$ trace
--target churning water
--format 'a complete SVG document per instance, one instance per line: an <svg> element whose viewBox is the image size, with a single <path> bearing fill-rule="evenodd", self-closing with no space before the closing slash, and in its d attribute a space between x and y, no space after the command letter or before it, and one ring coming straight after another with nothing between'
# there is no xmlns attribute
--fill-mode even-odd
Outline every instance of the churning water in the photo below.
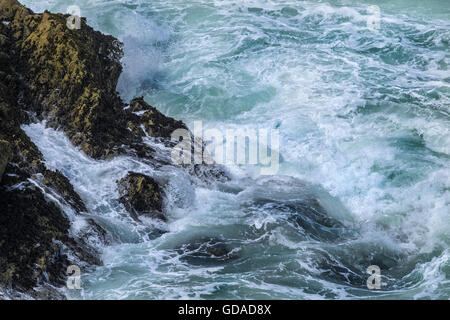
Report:
<svg viewBox="0 0 450 320"><path fill-rule="evenodd" d="M260 178L249 168L230 168L235 177L229 182L206 185L194 180L182 170L169 166L160 167L128 157L121 157L108 161L93 161L75 149L62 134L37 123L24 128L45 155L47 167L60 169L71 181L86 203L90 214L114 235L114 244L103 249L104 265L82 276L83 288L80 292L67 291L70 298L132 298L141 299L194 298L281 298L296 299L347 298L450 298L450 4L447 0L361 1L350 0L322 1L162 1L140 0L27 0L22 2L36 11L47 10L65 12L69 5L77 4L92 27L119 38L125 43L124 72L117 87L125 100L140 95L167 115L183 120L190 126L194 120L203 120L204 126L219 128L270 128L279 130L281 162L278 175ZM159 237L151 236L151 220L144 226L136 224L119 204L116 183L129 170L146 173L165 185L168 223L157 227L168 232ZM366 288L367 268L378 264L383 277L380 291ZM379 5L381 12L380 29L368 28L368 5Z"/></svg>

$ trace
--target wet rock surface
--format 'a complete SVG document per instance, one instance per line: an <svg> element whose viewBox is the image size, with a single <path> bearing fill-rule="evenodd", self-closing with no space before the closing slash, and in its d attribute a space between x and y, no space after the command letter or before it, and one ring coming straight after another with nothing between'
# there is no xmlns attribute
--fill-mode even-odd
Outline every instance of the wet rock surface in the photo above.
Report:
<svg viewBox="0 0 450 320"><path fill-rule="evenodd" d="M89 217L84 220L85 224L77 232L78 236L76 239L78 245L85 249L94 259L93 264L98 265L102 264L100 257L101 253L101 248L113 244L114 240L112 236L97 222L92 218Z"/></svg>
<svg viewBox="0 0 450 320"><path fill-rule="evenodd" d="M119 61L122 56L122 44L114 38L93 30L83 18L81 30L71 30L66 27L67 15L45 12L41 14L34 13L15 0L1 0L0 5L0 51L0 268L0 286L22 292L36 298L62 298L53 290L48 294L43 294L33 289L47 284L58 287L64 284L66 268L69 264L91 265L100 264L99 251L90 245L93 241L103 245L111 243L110 238L101 226L88 219L86 227L77 235L71 234L70 229L71 224L63 205L69 206L77 215L87 212L86 206L69 181L61 172L49 170L45 167L42 154L21 128L22 124L46 119L47 125L64 131L74 145L93 158L106 158L125 153L143 157L151 157L154 150L142 143L143 132L141 125L154 135L161 134L167 137L174 126L186 127L180 122L166 117L140 99L134 100L133 105L139 104L148 111L145 121L130 110L124 110L125 105L115 90L118 78L122 69ZM160 212L162 202L157 184L144 180L143 189L130 189L130 207L136 215L149 215L164 220L164 216Z"/></svg>
<svg viewBox="0 0 450 320"><path fill-rule="evenodd" d="M181 255L181 260L193 265L207 265L220 264L232 261L237 258L237 254L233 253L232 248L225 239L214 237L199 237L189 241L188 243L184 244L175 250Z"/></svg>
<svg viewBox="0 0 450 320"><path fill-rule="evenodd" d="M64 215L59 207L47 200L38 188L27 187L21 190L17 189L10 191L0 188L0 232L1 236L0 247L0 282L3 286L16 288L34 295L33 287L49 283L53 285L60 286L65 283L66 276L65 271L70 264L82 261L89 263L98 262L95 257L78 245L69 235L70 222ZM76 256L75 261L68 258L69 254Z"/></svg>
<svg viewBox="0 0 450 320"><path fill-rule="evenodd" d="M139 217L143 217L143 216L160 220L165 221L167 220L162 211L162 192L157 182L150 177L139 173L129 172L126 177L125 177L118 182L118 188L120 196L121 196L119 200L125 207L134 219L140 221Z"/></svg>
<svg viewBox="0 0 450 320"><path fill-rule="evenodd" d="M84 203L80 197L75 191L68 178L67 178L58 171L45 170L43 173L42 184L54 189L54 191L64 199L71 207L75 209L78 213L88 211Z"/></svg>
<svg viewBox="0 0 450 320"><path fill-rule="evenodd" d="M139 124L144 125L150 136L167 138L177 128L187 128L182 122L165 116L142 100L137 98L130 103L134 106L139 105L146 110L146 115L140 118L128 109L124 110L125 104L115 90L122 68L120 61L123 55L121 42L111 36L104 35L92 29L83 18L80 30L71 30L65 25L68 15L48 13L36 14L22 6L16 0L4 0L0 7L1 19L11 22L2 28L9 47L7 52L17 52L14 58L17 72L23 77L19 87L21 109L35 113L38 119L46 119L49 126L63 130L75 146L79 146L86 154L94 158L104 158L125 153L127 148L134 149L135 144L141 144L143 134Z"/></svg>
<svg viewBox="0 0 450 320"><path fill-rule="evenodd" d="M163 138L170 138L172 133L176 129L187 129L186 125L182 122L165 116L155 108L146 103L143 99L143 97L133 99L130 103L130 107L133 112L143 112L140 118L141 122L149 136Z"/></svg>
<svg viewBox="0 0 450 320"><path fill-rule="evenodd" d="M0 140L0 182L5 169L7 164L12 157L12 153L9 142L4 140Z"/></svg>

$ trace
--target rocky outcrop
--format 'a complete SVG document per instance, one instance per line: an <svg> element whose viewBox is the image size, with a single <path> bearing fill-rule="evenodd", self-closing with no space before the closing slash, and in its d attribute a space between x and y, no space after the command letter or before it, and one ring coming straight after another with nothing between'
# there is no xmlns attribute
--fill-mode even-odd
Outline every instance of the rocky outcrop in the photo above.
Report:
<svg viewBox="0 0 450 320"><path fill-rule="evenodd" d="M12 153L9 142L4 140L0 140L0 182L5 169L7 164L10 160L12 157Z"/></svg>
<svg viewBox="0 0 450 320"><path fill-rule="evenodd" d="M83 18L80 30L71 30L65 25L68 15L48 13L36 14L22 6L15 0L2 0L0 7L0 18L9 22L7 27L10 41L10 52L16 52L15 59L16 72L24 76L21 91L21 107L25 110L32 111L38 118L46 119L49 126L62 129L76 146L80 147L86 154L94 158L104 158L127 152L127 149L141 148L143 132L140 128L141 122L151 136L169 137L172 131L185 125L163 115L154 108L148 105L141 99L133 100L132 105L141 104L149 111L141 118L134 114L128 109L124 110L125 105L116 92L117 81L122 69L120 62L122 55L122 44L114 38L93 30Z"/></svg>
<svg viewBox="0 0 450 320"><path fill-rule="evenodd" d="M65 269L74 262L69 260L67 253L70 252L82 259L89 258L85 256L85 252L70 238L68 232L70 225L69 221L55 204L47 200L39 189L24 185L25 188L8 191L4 189L0 189L0 206L1 210L0 219L0 282L3 286L30 293L33 297L32 288L47 283L58 286L62 285L65 280Z"/></svg>
<svg viewBox="0 0 450 320"><path fill-rule="evenodd" d="M116 117L116 113L121 112L123 104L115 92L115 86L121 71L119 60L121 56L121 44L113 38L94 31L83 22L81 30L70 30L66 25L67 16L45 12L41 14L35 14L14 0L2 0L0 7L0 18L9 22L7 26L7 34L11 40L9 52L15 52L15 71L23 77L21 92L23 98L21 107L35 112L38 117L46 117L50 126L62 128L73 142L89 155L96 157L114 155L120 142L128 142L131 138L125 127L125 119ZM124 122L121 126L116 124L118 120Z"/></svg>
<svg viewBox="0 0 450 320"><path fill-rule="evenodd" d="M140 121L144 127L148 135L152 137L161 138L170 138L172 132L176 129L187 129L186 125L182 122L165 116L155 108L146 103L143 99L143 97L133 99L130 103L130 110L133 112L144 112L140 117Z"/></svg>
<svg viewBox="0 0 450 320"><path fill-rule="evenodd" d="M199 237L190 240L188 243L184 244L175 250L181 255L181 260L185 261L193 265L203 265L220 264L231 261L237 258L238 254L234 252L232 247L224 239L213 237Z"/></svg>
<svg viewBox="0 0 450 320"><path fill-rule="evenodd" d="M43 296L37 295L35 287L48 285L50 291L64 283L66 268L70 263L85 266L101 263L97 250L89 245L87 238L95 238L103 244L108 243L105 231L91 219L85 219L90 228L79 231L80 235L74 235L70 230L70 218L64 208L71 208L75 214L85 214L87 208L66 177L60 171L52 171L45 167L42 154L21 128L22 124L45 120L48 126L64 131L72 143L92 158L103 160L123 153L151 160L154 150L143 142L145 136L166 140L174 130L187 127L181 122L165 116L141 98L133 99L128 106L121 100L115 89L121 70L122 44L111 36L104 35L88 26L83 18L80 30L70 30L66 25L68 15L49 13L35 13L23 6L16 0L0 0L0 287L11 288L38 298L61 297L56 293ZM163 220L161 189L153 179L131 172L120 184L121 201L137 221L144 216Z"/></svg>
<svg viewBox="0 0 450 320"><path fill-rule="evenodd" d="M120 196L121 196L119 200L125 207L134 219L140 221L139 217L145 217L157 219L164 221L166 221L166 217L162 214L162 194L159 185L151 178L142 174L133 172L129 172L126 177L125 177L118 182L118 188Z"/></svg>
<svg viewBox="0 0 450 320"><path fill-rule="evenodd" d="M14 0L1 0L0 6L0 287L25 293L33 297L42 298L62 297L52 288L62 285L66 276L66 267L72 263L82 267L101 263L97 252L81 238L70 234L70 220L59 204L67 204L77 213L85 212L87 208L66 177L59 172L49 170L45 167L41 153L19 126L24 123L38 119L47 119L49 125L63 129L75 144L80 146L87 154L96 157L113 155L117 146L124 142L138 141L139 136L132 135L126 127L127 116L123 118L123 105L114 90L121 67L118 61L120 54L120 44L111 37L104 36L83 24L83 28L79 33L71 32L65 27L66 17L49 13L35 14ZM88 219L90 237L104 238L104 230ZM35 288L47 285L46 295L42 296ZM139 121L138 117L128 112L133 121Z"/></svg>

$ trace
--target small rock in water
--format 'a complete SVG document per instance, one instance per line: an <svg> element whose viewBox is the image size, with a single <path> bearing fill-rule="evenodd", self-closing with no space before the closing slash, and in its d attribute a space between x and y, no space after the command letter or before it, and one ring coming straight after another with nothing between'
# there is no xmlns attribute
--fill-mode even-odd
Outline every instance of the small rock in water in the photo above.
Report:
<svg viewBox="0 0 450 320"><path fill-rule="evenodd" d="M161 190L157 182L155 182L152 178L140 173L130 172L126 176L118 182L118 186L120 197L119 201L124 205L127 210L135 220L140 221L139 217L144 216L165 221L167 220L165 216L162 212L162 201Z"/></svg>

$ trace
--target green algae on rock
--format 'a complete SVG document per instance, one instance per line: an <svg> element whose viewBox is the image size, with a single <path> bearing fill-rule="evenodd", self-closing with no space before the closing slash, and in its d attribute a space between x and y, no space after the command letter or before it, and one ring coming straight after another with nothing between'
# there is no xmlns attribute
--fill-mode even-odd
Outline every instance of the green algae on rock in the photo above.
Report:
<svg viewBox="0 0 450 320"><path fill-rule="evenodd" d="M0 23L0 189L0 287L23 293L36 298L65 298L53 288L63 285L66 275L66 267L70 264L75 264L85 267L101 263L95 251L69 232L70 222L63 209L45 194L52 194L57 199L73 208L76 213L86 211L85 205L66 177L59 172L49 170L44 166L42 154L21 128L21 124L31 122L34 113L43 116L48 96L41 91L56 92L59 88L52 89L44 80L45 76L38 75L47 67L45 60L51 56L51 50L46 57L39 46L32 43L39 35L44 45L47 36L40 32L39 25L42 21L50 21L52 15L48 13L40 15L34 14L14 0L1 0L0 5L0 21L10 23ZM54 83L58 82L58 74L52 73ZM61 62L67 68L70 64L70 59ZM30 59L27 63L23 62L26 57ZM99 237L102 232L95 232ZM37 287L43 288L44 294ZM57 34L54 30L48 33ZM89 57L79 56L84 59Z"/></svg>
<svg viewBox="0 0 450 320"><path fill-rule="evenodd" d="M71 225L66 209L71 208L74 214L81 215L88 211L86 206L69 181L61 172L46 168L42 154L21 128L22 124L45 120L47 126L63 131L74 145L78 147L87 155L95 159L105 159L121 154L126 154L146 159L152 159L154 150L143 142L143 138L147 136L168 141L173 130L187 128L183 122L167 117L140 98L133 99L128 109L115 90L121 70L122 45L117 39L94 30L82 18L80 30L72 30L66 27L67 15L47 12L35 13L23 6L16 0L0 0L0 287L9 288L36 298L64 298L54 288L62 285L66 276L66 267L70 264L77 264L87 268L101 263L98 250L85 241L84 236L97 238L100 243L107 244L112 242L105 230L92 219L84 219L89 226L75 235L69 232ZM162 197L161 188L152 178L131 172L120 185L122 196L121 201L136 220L145 216L165 221L166 217L162 212ZM47 293L43 295L36 289L40 287ZM138 111L146 111L139 116Z"/></svg>
<svg viewBox="0 0 450 320"><path fill-rule="evenodd" d="M145 128L146 132L149 136L161 138L170 138L172 133L176 129L186 129L187 131L187 126L183 122L167 117L160 112L155 108L150 105L144 101L143 97L139 97L134 99L130 102L130 109L134 112L144 112L141 117L141 122Z"/></svg>
<svg viewBox="0 0 450 320"><path fill-rule="evenodd" d="M22 107L31 109L40 117L48 120L48 125L57 128L62 128L73 142L89 155L96 157L107 156L105 149L112 150L121 143L131 139L125 127L125 123L117 126L117 121L125 121L115 113L122 113L123 104L115 91L116 83L122 69L119 60L122 55L121 44L111 36L107 36L95 31L83 22L80 30L71 30L66 27L66 15L46 13L36 14L22 6L16 0L3 0L0 9L0 19L9 21L8 28L13 40L11 50L17 52L16 71L21 74L26 85L24 99Z"/></svg>
<svg viewBox="0 0 450 320"><path fill-rule="evenodd" d="M151 218L154 218L166 221L166 217L162 213L162 196L160 188L157 182L155 182L152 178L140 173L130 172L126 176L118 182L118 188L120 196L121 196L119 200L125 207L134 219L140 221L139 217L144 216Z"/></svg>

